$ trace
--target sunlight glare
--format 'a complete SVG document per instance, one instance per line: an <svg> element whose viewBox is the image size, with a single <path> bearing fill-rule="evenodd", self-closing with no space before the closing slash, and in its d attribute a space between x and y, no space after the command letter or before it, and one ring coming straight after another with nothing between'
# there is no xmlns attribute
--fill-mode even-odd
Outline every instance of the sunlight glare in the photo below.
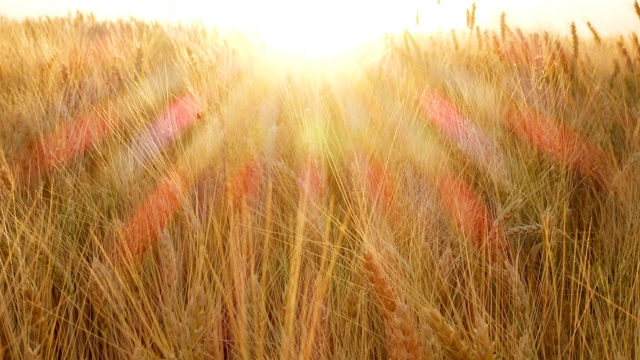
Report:
<svg viewBox="0 0 640 360"><path fill-rule="evenodd" d="M405 29L412 31L430 32L464 27L466 7L473 1L436 3L436 1L420 2L405 0L386 2L326 0L322 2L306 0L299 1L289 0L258 1L252 0L243 0L227 5L212 3L206 10L200 5L181 3L179 9L172 6L171 16L175 20L187 20L196 17L211 25L239 30L253 34L268 47L289 54L303 55L309 57L321 57L337 55L381 37L386 33L401 32ZM420 13L420 27L416 23L416 12Z"/></svg>
<svg viewBox="0 0 640 360"><path fill-rule="evenodd" d="M215 9L201 13L204 22L219 26L227 27L252 33L268 47L289 54L294 54L312 57L319 57L336 55L380 37L387 31L392 31L407 25L407 21L399 16L408 13L400 11L398 6L367 4L361 1L344 2L333 0L322 2L278 0L268 2L246 1L246 7L252 11L241 11L235 6L224 9Z"/></svg>
<svg viewBox="0 0 640 360"><path fill-rule="evenodd" d="M627 0L592 1L587 4L582 0L542 0L538 1L514 0L397 0L375 1L353 0L211 0L206 2L199 0L112 0L108 1L92 0L0 0L0 13L17 17L45 15L63 16L76 11L92 12L100 19L126 18L131 16L137 19L187 23L196 20L219 29L236 30L253 35L268 47L289 55L295 54L313 58L331 56L342 53L354 47L382 37L386 33L399 33L406 29L423 33L448 32L452 29L463 30L466 24L465 12L477 1L476 25L483 29L498 29L501 12L506 12L508 24L520 26L523 30L554 30L567 33L571 22L575 20L579 32L589 35L585 22L590 21L604 35L615 35L621 32L638 31L640 27L633 11L633 1ZM416 25L416 13L419 13L420 25Z"/></svg>

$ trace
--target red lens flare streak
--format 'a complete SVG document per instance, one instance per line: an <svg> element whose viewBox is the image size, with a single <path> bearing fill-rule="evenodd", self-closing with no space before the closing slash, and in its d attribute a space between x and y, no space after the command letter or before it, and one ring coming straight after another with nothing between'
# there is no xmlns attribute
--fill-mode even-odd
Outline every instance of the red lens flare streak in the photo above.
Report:
<svg viewBox="0 0 640 360"><path fill-rule="evenodd" d="M561 164L576 171L582 176L592 179L597 186L604 188L609 187L607 178L608 168L604 152L569 128L550 119L532 110L519 110L509 109L506 118L508 127L512 130L514 135L532 145L535 149Z"/></svg>
<svg viewBox="0 0 640 360"><path fill-rule="evenodd" d="M263 177L263 167L259 161L255 159L250 159L238 166L232 173L230 177L229 190L234 204L239 205L245 202L249 207L254 206L260 194Z"/></svg>
<svg viewBox="0 0 640 360"><path fill-rule="evenodd" d="M491 212L482 199L472 188L469 184L448 171L443 171L436 175L435 184L435 188L443 208L463 234L477 248L482 251L487 249L491 255L505 255L508 248L505 237L499 229L494 228L494 218Z"/></svg>
<svg viewBox="0 0 640 360"><path fill-rule="evenodd" d="M451 171L446 159L439 159L439 155L421 147L408 147L409 159L422 176L425 187L431 188L448 219L477 250L488 253L491 259L506 259L509 248L502 228L494 226L495 218L482 196L465 180ZM499 177L506 173L503 157L496 143L490 138L475 124L465 117L459 109L449 100L433 90L426 90L421 94L420 105L422 112L434 127L469 157L486 171L492 171ZM408 144L419 144L424 142L409 130L405 130L402 135Z"/></svg>
<svg viewBox="0 0 640 360"><path fill-rule="evenodd" d="M175 99L163 113L155 119L152 123L133 143L131 151L135 152L133 157L138 159L141 164L154 157L173 142L175 138L192 126L195 120L199 119L203 106L197 98L190 92Z"/></svg>
<svg viewBox="0 0 640 360"><path fill-rule="evenodd" d="M176 211L180 209L184 194L181 183L185 180L177 181L168 177L159 182L149 195L145 199L136 209L132 215L126 222L122 231L122 237L117 248L121 255L130 254L137 259L156 243L161 231L166 227Z"/></svg>
<svg viewBox="0 0 640 360"><path fill-rule="evenodd" d="M360 192L359 187L364 193L364 199L368 205L372 205L374 209L378 210L387 217L392 219L399 214L398 205L396 201L396 186L395 181L388 171L385 165L381 160L355 152L347 157L350 157L348 162L357 192Z"/></svg>
<svg viewBox="0 0 640 360"><path fill-rule="evenodd" d="M195 180L185 169L180 169L176 177L166 175L135 210L124 226L122 233L122 237L117 250L124 254L129 253L135 257L139 257L155 244L161 231L166 227L173 216L179 209L186 193L185 188ZM194 121L199 118L204 106L193 94L186 94L176 99L150 126L135 142L139 145L132 149L142 149L135 157L142 163L154 156L173 141L178 136L193 125Z"/></svg>
<svg viewBox="0 0 640 360"><path fill-rule="evenodd" d="M121 160L122 169L126 172L122 175L129 178L133 178L133 172L143 167L169 146L183 133L192 127L196 121L201 118L201 112L203 109L203 104L196 96L190 93L186 93L177 98L155 119L146 128L124 151Z"/></svg>
<svg viewBox="0 0 640 360"><path fill-rule="evenodd" d="M23 154L18 163L20 183L31 184L37 183L50 174L59 166L71 160L88 149L111 131L114 125L107 116L96 111L92 111L75 120L69 126L59 126L49 133L45 135L42 141L35 142L31 150Z"/></svg>
<svg viewBox="0 0 640 360"><path fill-rule="evenodd" d="M388 213L393 211L395 204L395 193L392 178L387 172L383 163L378 160L372 160L367 165L366 174L367 188L370 198Z"/></svg>
<svg viewBox="0 0 640 360"><path fill-rule="evenodd" d="M110 134L117 128L122 125L122 109L113 111L100 111L98 106L73 120L70 124L60 124L50 131L44 134L42 139L34 141L31 146L25 149L15 162L14 167L17 171L18 182L24 185L35 185L53 173L62 166L72 161L78 156L94 146ZM125 96L128 100L133 101L139 100L147 86L151 87L155 86L158 79L150 78L137 85L133 91ZM179 128L184 126L183 119L189 117L184 114L189 107L179 102L177 108L168 110L175 112L171 117L179 120L175 123ZM151 130L157 132L158 138L152 141L162 144L163 138L169 138L171 130L163 129Z"/></svg>
<svg viewBox="0 0 640 360"><path fill-rule="evenodd" d="M445 97L433 90L428 89L423 92L420 99L420 106L423 113L432 125L438 129L444 135L475 163L484 168L487 173L502 175L506 173L504 166L504 160L499 148L493 139L486 135L482 129L465 117L455 104Z"/></svg>
<svg viewBox="0 0 640 360"><path fill-rule="evenodd" d="M322 198L324 197L326 190L326 175L320 160L314 157L309 157L302 165L298 177L298 184L301 191L303 193L307 196L310 202L316 204L321 204Z"/></svg>
<svg viewBox="0 0 640 360"><path fill-rule="evenodd" d="M528 67L534 66L539 69L549 66L553 64L554 57L550 57L547 51L554 51L553 47L550 49L545 44L538 34L532 34L528 40L524 38L509 38L504 40L502 45L496 43L497 48L495 49L499 57L506 62L519 66ZM556 52L561 49L555 49ZM557 56L557 54L553 53L551 54Z"/></svg>

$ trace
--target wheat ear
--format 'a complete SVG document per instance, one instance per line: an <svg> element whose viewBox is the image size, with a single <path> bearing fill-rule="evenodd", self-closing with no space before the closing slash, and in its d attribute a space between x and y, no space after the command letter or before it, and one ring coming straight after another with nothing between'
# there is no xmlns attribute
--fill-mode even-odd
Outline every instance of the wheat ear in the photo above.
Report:
<svg viewBox="0 0 640 360"><path fill-rule="evenodd" d="M432 308L426 310L426 319L429 326L436 336L440 344L450 359L463 360L471 359L470 349L461 338L459 332L448 324L440 313L440 312Z"/></svg>
<svg viewBox="0 0 640 360"><path fill-rule="evenodd" d="M372 288L382 306L382 313L385 324L385 328L387 335L387 348L389 358L396 359L422 359L422 349L416 325L407 304L398 297L388 282L387 277L370 252L364 253L364 266L367 273L367 277Z"/></svg>

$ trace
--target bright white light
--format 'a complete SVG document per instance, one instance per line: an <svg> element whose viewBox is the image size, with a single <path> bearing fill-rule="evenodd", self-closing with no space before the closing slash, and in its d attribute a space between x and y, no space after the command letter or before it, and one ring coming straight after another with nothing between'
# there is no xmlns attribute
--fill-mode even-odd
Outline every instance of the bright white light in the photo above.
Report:
<svg viewBox="0 0 640 360"><path fill-rule="evenodd" d="M331 0L319 1L299 0L245 1L238 3L233 1L233 5L216 7L212 5L207 9L201 8L199 14L204 22L220 26L234 28L256 34L268 46L287 53L294 53L315 57L340 53L381 36L386 32L412 26L411 17L415 12L407 8L407 4L383 3L376 1L347 1ZM176 18L190 18L189 14L181 14Z"/></svg>
<svg viewBox="0 0 640 360"><path fill-rule="evenodd" d="M465 29L465 12L475 0L439 0L410 0L198 0L0 0L0 13L14 16L61 15L78 10L95 13L98 18L108 18L133 16L137 18L172 21L182 21L201 20L207 24L258 34L267 45L288 53L296 53L313 57L339 53L363 42L380 37L386 32L399 32L406 29L428 32L441 30L446 32L452 28ZM505 10L509 26L525 29L540 28L547 30L568 32L570 22L575 21L579 31L587 31L585 24L588 20L604 35L612 35L640 30L640 23L633 10L633 2L629 0L543 0L539 1L521 0L477 0L476 24L483 28L497 28L500 14ZM420 15L420 26L416 29L416 10Z"/></svg>

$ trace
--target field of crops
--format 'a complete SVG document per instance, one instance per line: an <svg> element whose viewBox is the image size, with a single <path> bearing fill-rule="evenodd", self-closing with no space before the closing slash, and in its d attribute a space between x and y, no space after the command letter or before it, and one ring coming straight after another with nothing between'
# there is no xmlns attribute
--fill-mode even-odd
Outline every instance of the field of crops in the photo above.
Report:
<svg viewBox="0 0 640 360"><path fill-rule="evenodd" d="M604 38L589 24L573 24L566 34L523 32L504 15L497 31L476 28L470 15L467 30L432 35L412 33L391 34L351 52L321 59L290 58L272 51L245 34L215 30L196 24L174 25L126 20L104 22L86 14L22 21L0 18L0 359L272 359L494 359L565 358L640 359L640 43L636 34ZM590 29L589 38L576 28Z"/></svg>

